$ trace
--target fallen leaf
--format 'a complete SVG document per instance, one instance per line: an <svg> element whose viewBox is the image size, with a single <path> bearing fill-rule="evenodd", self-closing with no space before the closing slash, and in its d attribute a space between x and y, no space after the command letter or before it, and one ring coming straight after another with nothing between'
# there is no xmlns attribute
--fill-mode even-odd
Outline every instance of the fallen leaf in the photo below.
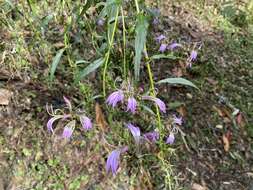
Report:
<svg viewBox="0 0 253 190"><path fill-rule="evenodd" d="M178 67L175 67L175 69L174 67L172 71L173 75L173 76L178 77L182 77L183 75L182 69Z"/></svg>
<svg viewBox="0 0 253 190"><path fill-rule="evenodd" d="M101 107L98 102L97 104L96 102L95 108L96 118L96 122L99 127L104 131L108 128L108 125L104 117L104 115L102 111Z"/></svg>
<svg viewBox="0 0 253 190"><path fill-rule="evenodd" d="M12 94L11 91L10 91L6 89L1 88L0 91L0 105L8 105Z"/></svg>
<svg viewBox="0 0 253 190"><path fill-rule="evenodd" d="M187 111L185 106L181 106L175 110L179 113L180 113L181 116L185 117L187 115Z"/></svg>
<svg viewBox="0 0 253 190"><path fill-rule="evenodd" d="M222 137L223 142L224 146L224 150L227 152L228 152L230 147L230 143L229 139L225 133Z"/></svg>
<svg viewBox="0 0 253 190"><path fill-rule="evenodd" d="M192 188L192 190L207 190L207 188L199 184L195 183L193 183Z"/></svg>
<svg viewBox="0 0 253 190"><path fill-rule="evenodd" d="M244 127L246 123L245 119L242 113L240 112L239 112L236 117L236 121L237 123L240 127Z"/></svg>

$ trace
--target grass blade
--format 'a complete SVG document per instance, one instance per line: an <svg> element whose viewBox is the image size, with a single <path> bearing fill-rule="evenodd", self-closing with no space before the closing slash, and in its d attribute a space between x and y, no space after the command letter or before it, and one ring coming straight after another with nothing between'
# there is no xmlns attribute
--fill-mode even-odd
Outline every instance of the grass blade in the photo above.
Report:
<svg viewBox="0 0 253 190"><path fill-rule="evenodd" d="M199 90L199 88L190 81L186 79L182 78L178 77L180 78L168 78L158 81L157 84L167 83L172 84L179 84L193 87Z"/></svg>
<svg viewBox="0 0 253 190"><path fill-rule="evenodd" d="M140 69L141 58L145 43L146 43L146 38L148 26L148 22L146 17L144 15L140 14L137 18L136 30L135 43L135 51L134 66L135 80L139 81Z"/></svg>
<svg viewBox="0 0 253 190"><path fill-rule="evenodd" d="M96 60L90 64L82 71L80 73L78 77L78 80L82 80L81 79L97 69L98 68L104 63L104 58L100 58Z"/></svg>
<svg viewBox="0 0 253 190"><path fill-rule="evenodd" d="M66 49L60 49L57 53L55 57L54 56L50 71L50 81L53 81L54 77L54 74L59 63L63 53L65 50Z"/></svg>

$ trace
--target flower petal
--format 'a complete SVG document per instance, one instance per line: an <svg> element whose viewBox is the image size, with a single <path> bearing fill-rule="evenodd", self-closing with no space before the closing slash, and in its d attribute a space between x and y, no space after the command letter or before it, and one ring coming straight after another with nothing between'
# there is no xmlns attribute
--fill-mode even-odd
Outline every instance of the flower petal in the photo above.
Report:
<svg viewBox="0 0 253 190"><path fill-rule="evenodd" d="M175 137L173 133L169 133L171 134L167 137L166 144L173 144L175 140Z"/></svg>
<svg viewBox="0 0 253 190"><path fill-rule="evenodd" d="M127 126L134 138L136 143L139 144L140 136L141 136L139 127L136 127L130 123L128 123Z"/></svg>
<svg viewBox="0 0 253 190"><path fill-rule="evenodd" d="M92 127L92 123L90 119L86 116L85 115L81 115L80 117L80 121L82 126L85 130L90 130Z"/></svg>
<svg viewBox="0 0 253 190"><path fill-rule="evenodd" d="M49 119L47 123L47 128L49 132L50 130L53 134L53 123L57 120L64 117L65 116L59 115L57 115Z"/></svg>
<svg viewBox="0 0 253 190"><path fill-rule="evenodd" d="M128 97L127 111L129 111L129 110L134 114L136 110L137 102L135 98L134 97L130 97L129 99Z"/></svg>

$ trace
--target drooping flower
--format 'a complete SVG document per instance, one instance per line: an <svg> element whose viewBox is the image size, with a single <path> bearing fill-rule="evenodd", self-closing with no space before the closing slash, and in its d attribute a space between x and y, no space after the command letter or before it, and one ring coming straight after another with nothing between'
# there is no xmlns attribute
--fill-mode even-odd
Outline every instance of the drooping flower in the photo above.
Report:
<svg viewBox="0 0 253 190"><path fill-rule="evenodd" d="M73 129L67 126L66 127L65 125L64 130L62 134L62 137L68 139L72 136L73 130Z"/></svg>
<svg viewBox="0 0 253 190"><path fill-rule="evenodd" d="M159 138L159 133L155 131L153 131L151 132L145 133L144 136L145 139L153 143L155 143Z"/></svg>
<svg viewBox="0 0 253 190"><path fill-rule="evenodd" d="M116 91L110 94L106 101L107 104L112 106L114 108L117 104L119 102L123 102L124 96L124 94L122 90L117 90L119 91Z"/></svg>
<svg viewBox="0 0 253 190"><path fill-rule="evenodd" d="M160 43L162 40L166 38L164 35L160 35L154 39L156 40L156 41Z"/></svg>
<svg viewBox="0 0 253 190"><path fill-rule="evenodd" d="M182 121L183 123L182 118L183 117L177 117L174 113L173 118L173 123L178 125L182 125Z"/></svg>
<svg viewBox="0 0 253 190"><path fill-rule="evenodd" d="M197 58L197 51L196 50L192 50L190 54L190 57L188 59L189 62L195 61Z"/></svg>
<svg viewBox="0 0 253 190"><path fill-rule="evenodd" d="M159 50L160 52L164 53L166 51L167 47L167 45L165 44L161 44Z"/></svg>
<svg viewBox="0 0 253 190"><path fill-rule="evenodd" d="M173 50L179 47L182 47L182 45L178 43L173 43L169 45L168 48L168 49Z"/></svg>
<svg viewBox="0 0 253 190"><path fill-rule="evenodd" d="M135 140L136 144L139 144L141 133L140 135L140 131L139 127L136 127L130 123L128 123L127 126L128 130L129 129Z"/></svg>
<svg viewBox="0 0 253 190"><path fill-rule="evenodd" d="M72 121L70 121L64 128L62 135L62 137L68 139L72 136L73 130L75 126L76 121L74 120Z"/></svg>
<svg viewBox="0 0 253 190"><path fill-rule="evenodd" d="M106 172L109 173L111 171L113 175L116 175L117 171L119 167L120 158L120 154L126 152L128 149L128 147L124 147L121 149L117 149L112 151L109 155L107 159L106 166Z"/></svg>
<svg viewBox="0 0 253 190"><path fill-rule="evenodd" d="M136 110L137 104L137 102L135 98L134 97L130 97L128 98L127 111L130 111L134 114Z"/></svg>
<svg viewBox="0 0 253 190"><path fill-rule="evenodd" d="M166 113L166 106L164 102L158 98L154 98L154 100L156 104L162 112Z"/></svg>
<svg viewBox="0 0 253 190"><path fill-rule="evenodd" d="M48 131L52 132L53 134L53 123L57 120L62 118L65 117L61 115L57 115L49 119L47 123L47 127Z"/></svg>
<svg viewBox="0 0 253 190"><path fill-rule="evenodd" d="M66 104L71 111L72 107L72 106L70 101L67 97L63 96L63 98Z"/></svg>
<svg viewBox="0 0 253 190"><path fill-rule="evenodd" d="M80 117L80 121L82 126L85 130L90 130L92 127L92 123L90 119L86 116L85 115L81 115Z"/></svg>
<svg viewBox="0 0 253 190"><path fill-rule="evenodd" d="M175 140L175 137L173 133L170 133L166 140L166 144L173 144Z"/></svg>
<svg viewBox="0 0 253 190"><path fill-rule="evenodd" d="M166 113L166 106L164 102L160 99L155 97L149 96L142 96L142 99L146 100L150 100L154 102L155 102L155 103L163 113Z"/></svg>

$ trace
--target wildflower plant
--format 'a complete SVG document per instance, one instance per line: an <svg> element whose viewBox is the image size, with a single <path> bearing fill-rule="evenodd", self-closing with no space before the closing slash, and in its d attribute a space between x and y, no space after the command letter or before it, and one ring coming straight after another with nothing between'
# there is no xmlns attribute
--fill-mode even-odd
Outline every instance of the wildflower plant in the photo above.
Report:
<svg viewBox="0 0 253 190"><path fill-rule="evenodd" d="M120 107L127 116L122 118L121 123L127 123L126 127L134 139L134 145L139 146L143 139L147 142L155 144L159 147L161 152L165 151L165 147L173 144L180 125L182 125L182 118L173 116L172 127L167 130L163 122L168 115L168 107L165 101L158 97L158 93L156 85L168 84L179 85L185 85L197 88L192 82L182 78L166 78L156 82L154 76L151 65L154 65L154 57L164 58L166 54L176 50L181 51L185 50L183 42L177 43L177 38L169 41L169 37L164 34L160 34L153 39L157 47L156 51L153 55L149 55L150 51L148 42L149 29L159 24L159 11L152 11L156 14L150 14L143 0L141 3L137 0L132 1L112 0L108 0L99 4L100 13L94 23L95 27L100 29L103 28L105 32L102 37L105 42L99 47L94 46L98 53L97 58L84 68L77 74L78 81L100 68L101 70L101 93L98 97L103 97L105 103L110 111L110 107L120 112ZM92 124L91 120L86 113L81 112L74 110L70 100L65 97L63 98L68 109L67 114L61 110L52 110L47 112L52 116L47 123L48 132L54 133L53 125L55 121L60 120L67 123L63 129L63 137L68 139L72 136L77 125L79 123L83 130L87 131L92 128ZM127 152L128 146L120 144L119 147L111 151L107 157L105 169L115 175L119 168L120 158L122 154ZM155 127L150 130L143 130L143 126L134 125L133 118L141 119L140 115L145 109L146 104L151 105L150 110L155 113ZM193 49L188 57L185 58L185 62L190 64L197 59L197 51ZM113 81L114 77L120 78L122 82L119 88L111 85L110 80ZM143 77L149 82L145 85L146 90L141 91L137 90L140 86L140 82ZM135 13L130 15L128 11L129 3L131 8L135 7ZM84 10L95 4L95 1L91 1ZM117 72L111 74L116 67ZM116 61L113 55L115 53L117 59ZM93 38L94 36L92 29L91 31ZM88 25L89 29L93 25ZM141 131L145 131L142 135ZM62 50L61 55L64 51L66 50Z"/></svg>
<svg viewBox="0 0 253 190"><path fill-rule="evenodd" d="M92 129L92 124L91 120L85 113L78 111L73 111L73 108L70 100L64 96L63 98L65 103L67 107L68 112L67 114L63 111L60 109L54 110L52 106L51 107L47 106L47 111L51 117L48 121L47 123L47 127L48 131L54 134L53 124L58 120L62 120L65 123L67 123L64 127L62 134L62 137L66 139L70 139L73 133L76 126L78 120L82 127L85 131Z"/></svg>

